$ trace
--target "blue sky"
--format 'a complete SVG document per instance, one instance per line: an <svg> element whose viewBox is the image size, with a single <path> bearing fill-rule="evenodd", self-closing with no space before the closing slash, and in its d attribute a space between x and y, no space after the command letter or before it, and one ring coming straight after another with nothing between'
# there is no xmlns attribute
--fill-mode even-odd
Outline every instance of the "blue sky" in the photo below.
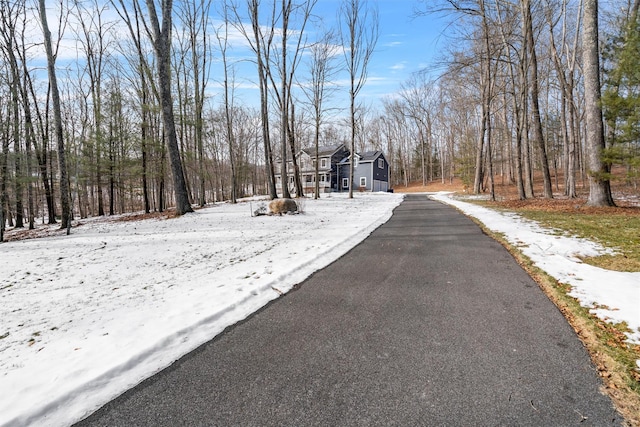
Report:
<svg viewBox="0 0 640 427"><path fill-rule="evenodd" d="M369 5L379 8L379 38L369 67L368 80L358 99L368 105L379 106L381 100L398 93L400 87L412 74L433 66L445 41L441 35L443 26L435 16L425 16L415 17L414 9L418 3L413 0L369 0ZM326 26L335 26L340 6L342 0L319 0L314 10L314 14L322 18ZM253 65L238 63L237 79L255 82L255 69ZM257 88L255 92L251 90L238 90L239 103L252 103L257 93ZM342 87L334 97L334 102L346 105L344 98L347 87ZM304 64L300 64L298 75L304 80ZM336 79L344 82L348 78L344 73ZM235 54L240 54L237 44L233 50ZM247 83L237 82L242 87L246 87ZM337 61L344 61L341 54ZM247 58L253 59L247 51Z"/></svg>
<svg viewBox="0 0 640 427"><path fill-rule="evenodd" d="M415 8L420 5L414 0L369 0L370 5L377 6L379 14L379 39L370 65L368 82L362 92L363 101L369 104L377 104L383 98L397 94L401 86L412 74L433 66L444 40L440 36L443 28L439 21L433 16L415 17ZM331 14L335 16L340 6L341 0L319 0L316 12L322 16Z"/></svg>
<svg viewBox="0 0 640 427"><path fill-rule="evenodd" d="M400 87L412 74L433 66L438 56L438 50L442 45L444 41L440 36L442 29L440 24L436 18L432 16L414 17L415 0L378 0L377 3L379 11L380 30L378 44L371 65L369 75L372 79L371 84L365 90L365 96L383 96L396 93ZM319 3L323 3L327 0L320 0ZM335 3L331 0L327 3Z"/></svg>

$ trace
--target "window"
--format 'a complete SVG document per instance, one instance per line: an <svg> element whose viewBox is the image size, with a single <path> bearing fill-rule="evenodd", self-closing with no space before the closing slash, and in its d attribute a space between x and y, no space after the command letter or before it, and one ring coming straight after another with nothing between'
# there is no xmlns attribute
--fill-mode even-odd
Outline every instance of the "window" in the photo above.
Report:
<svg viewBox="0 0 640 427"><path fill-rule="evenodd" d="M384 169L384 159L380 158L379 160L378 158L378 168L380 169Z"/></svg>
<svg viewBox="0 0 640 427"><path fill-rule="evenodd" d="M366 187L366 177L360 177L360 187Z"/></svg>
<svg viewBox="0 0 640 427"><path fill-rule="evenodd" d="M342 188L344 189L348 189L349 187L349 179L347 178L343 178L342 181Z"/></svg>
<svg viewBox="0 0 640 427"><path fill-rule="evenodd" d="M326 182L326 175L322 174L321 176L320 174L320 182Z"/></svg>
<svg viewBox="0 0 640 427"><path fill-rule="evenodd" d="M328 159L324 158L322 159L321 159L320 163L320 167L324 169L325 168L327 167L327 160Z"/></svg>

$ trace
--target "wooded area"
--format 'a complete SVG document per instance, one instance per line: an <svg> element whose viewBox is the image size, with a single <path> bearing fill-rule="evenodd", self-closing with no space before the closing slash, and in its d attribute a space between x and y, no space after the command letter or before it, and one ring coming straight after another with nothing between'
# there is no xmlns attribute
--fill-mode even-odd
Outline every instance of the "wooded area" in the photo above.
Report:
<svg viewBox="0 0 640 427"><path fill-rule="evenodd" d="M579 188L589 188L589 205L612 205L611 179L636 190L640 177L640 34L638 22L639 0L626 0L602 6L595 0L445 0L416 2L416 26L436 15L450 20L448 44L438 65L413 76L379 105L368 105L358 97L367 80L367 68L376 46L379 18L374 1L344 0L336 11L338 27L326 28L313 12L318 0L161 0L61 0L57 3L27 0L0 0L0 141L0 227L34 227L37 220L69 227L71 219L138 211L162 211L174 206L178 215L191 211L193 206L259 194L277 198L274 163L285 165L300 149L343 143L354 151L383 150L391 165L391 186L460 179L475 193L485 192L495 197L495 181L517 187L519 198L577 197ZM231 34L254 53L244 60L255 67L256 105L238 103L237 58L232 57ZM337 88L349 93L348 105L338 105L334 98ZM77 48L71 56L61 44L64 38L76 39ZM533 176L542 176L542 194L534 193ZM339 74L349 75L350 86L338 87ZM297 194L303 194L299 176L295 173ZM222 73L213 73L213 63L222 64Z"/></svg>

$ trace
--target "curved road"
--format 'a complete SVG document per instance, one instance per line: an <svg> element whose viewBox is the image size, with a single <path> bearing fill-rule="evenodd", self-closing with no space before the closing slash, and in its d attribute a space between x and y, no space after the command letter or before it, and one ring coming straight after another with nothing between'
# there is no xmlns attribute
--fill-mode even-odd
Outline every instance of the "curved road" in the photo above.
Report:
<svg viewBox="0 0 640 427"><path fill-rule="evenodd" d="M622 421L608 397L599 392L602 385L583 346L558 310L500 244L483 234L473 222L452 208L430 200L422 194L407 197L388 222L342 258L305 281L299 289L284 296L97 411L77 426L514 426L596 426L621 425Z"/></svg>

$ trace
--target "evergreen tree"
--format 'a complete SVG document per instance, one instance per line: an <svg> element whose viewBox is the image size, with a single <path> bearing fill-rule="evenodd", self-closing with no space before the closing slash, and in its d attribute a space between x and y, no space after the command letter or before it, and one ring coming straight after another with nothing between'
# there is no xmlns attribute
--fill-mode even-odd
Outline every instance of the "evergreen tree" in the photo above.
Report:
<svg viewBox="0 0 640 427"><path fill-rule="evenodd" d="M623 164L627 170L627 178L631 179L640 177L640 69L638 65L640 58L640 30L637 7L630 12L629 19L623 20L623 24L618 35L610 38L604 55L608 65L606 72L605 87L602 100L604 113L608 128L607 139L607 148L604 152L604 159L611 164Z"/></svg>

